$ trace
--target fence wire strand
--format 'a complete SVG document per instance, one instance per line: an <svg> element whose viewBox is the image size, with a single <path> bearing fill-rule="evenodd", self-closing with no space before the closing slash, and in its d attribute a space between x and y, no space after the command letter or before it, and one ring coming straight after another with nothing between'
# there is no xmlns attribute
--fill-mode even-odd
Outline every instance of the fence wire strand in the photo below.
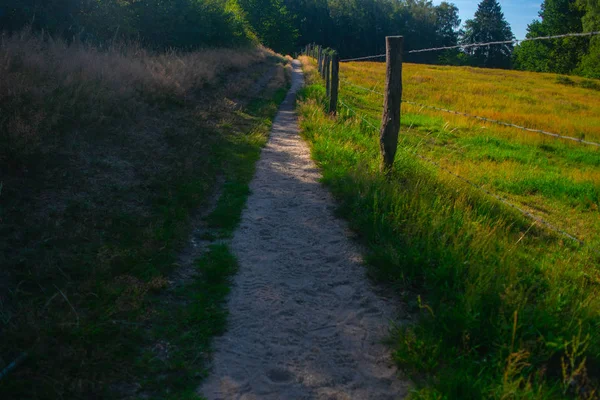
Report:
<svg viewBox="0 0 600 400"><path fill-rule="evenodd" d="M404 54L410 54L445 50L456 49L460 49L489 46L492 45L513 44L517 44L530 41L548 40L572 37L585 37L589 36L600 35L600 31L591 31L593 32L573 33L557 35L536 37L532 38L515 39L504 41L499 41L478 43L464 44L459 45L438 47L421 49L411 50ZM356 61L380 58L386 56L386 54L374 55L340 60L340 62L345 62Z"/></svg>
<svg viewBox="0 0 600 400"><path fill-rule="evenodd" d="M477 43L431 48L425 49L413 50L406 52L409 54L454 49L461 48L467 48L480 47L492 45L511 44L516 44L531 41L548 40L561 38L576 37L581 37L592 36L600 34L600 31L592 31L594 32L575 33L571 33L558 35L546 36L530 38L520 39L516 39L504 41L499 41L483 43Z"/></svg>
<svg viewBox="0 0 600 400"><path fill-rule="evenodd" d="M553 137L572 141L593 146L600 147L600 143L585 140L578 138L558 134L538 129L529 128L511 123L506 122L457 111L447 109L406 100L402 100L402 102L408 104L420 107L444 112L475 119L504 126L541 134ZM383 96L385 96L384 93L376 91L375 90L354 84L344 79L343 82L351 86Z"/></svg>
<svg viewBox="0 0 600 400"><path fill-rule="evenodd" d="M539 223L552 231L560 234L582 245L586 244L584 242L573 235L555 226L541 218L513 204L501 196L495 194L483 187L441 165L437 162L427 157L418 154L416 150L412 152L401 147L401 150L413 155L422 160L436 167L460 180L485 194L494 198L504 204L519 212L523 215L532 220ZM355 115L361 119L371 127L377 131L379 130L363 116L340 99L340 103Z"/></svg>
<svg viewBox="0 0 600 400"><path fill-rule="evenodd" d="M374 129L374 130L379 131L379 128L378 128L369 121L363 116L359 113L358 113L353 109L345 103L340 99L338 99L340 103L341 104L345 107L351 112L366 123L368 125Z"/></svg>

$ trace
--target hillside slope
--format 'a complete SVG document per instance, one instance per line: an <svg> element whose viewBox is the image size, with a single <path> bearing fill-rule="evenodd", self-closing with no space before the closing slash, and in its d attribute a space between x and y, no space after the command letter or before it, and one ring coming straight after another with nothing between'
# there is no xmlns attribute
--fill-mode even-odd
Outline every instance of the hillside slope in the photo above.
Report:
<svg viewBox="0 0 600 400"><path fill-rule="evenodd" d="M141 386L151 394L185 388L187 379L202 369L203 357L188 356L183 341L171 359L157 364L155 351L164 333L157 331L175 311L162 294L172 286L178 259L177 255L187 242L190 218L207 207L219 186L237 187L243 206L244 191L286 85L285 59L263 48L207 50L201 52L152 54L131 45L102 51L76 43L69 46L59 41L43 40L25 33L4 39L0 47L0 253L0 370L24 353L26 360L0 381L0 397L38 399L73 398L113 398L127 395L132 384ZM218 324L196 337L204 345ZM213 305L196 305L210 319ZM207 321L196 320L185 325L190 331Z"/></svg>

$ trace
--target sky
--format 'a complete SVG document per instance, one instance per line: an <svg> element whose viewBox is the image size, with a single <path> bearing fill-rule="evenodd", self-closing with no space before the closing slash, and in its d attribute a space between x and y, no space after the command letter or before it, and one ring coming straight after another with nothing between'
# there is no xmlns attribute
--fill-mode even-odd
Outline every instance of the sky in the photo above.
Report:
<svg viewBox="0 0 600 400"><path fill-rule="evenodd" d="M527 25L535 19L538 19L538 14L543 0L498 0L507 21L511 26L513 33L517 39L524 38L527 31ZM446 0L447 2L454 3L459 9L459 14L463 24L468 19L472 19L476 10L480 0ZM443 0L433 0L434 4L439 4Z"/></svg>

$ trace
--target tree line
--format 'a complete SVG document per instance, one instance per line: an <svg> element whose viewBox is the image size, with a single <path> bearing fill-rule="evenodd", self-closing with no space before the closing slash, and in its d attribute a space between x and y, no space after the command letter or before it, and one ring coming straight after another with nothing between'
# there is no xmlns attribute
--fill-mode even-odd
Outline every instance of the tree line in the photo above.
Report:
<svg viewBox="0 0 600 400"><path fill-rule="evenodd" d="M312 42L336 49L343 58L349 58L384 53L384 36L401 34L405 37L405 50L452 46L471 43L514 40L514 36L497 0L482 0L473 18L461 25L456 5L445 1L436 6L429 0L0 0L0 28L4 31L16 31L28 25L51 34L103 43L119 38L135 39L150 47L188 49L210 46L239 46L261 42L279 52L291 53ZM572 73L600 78L600 38L583 37L521 43L515 47L511 44L408 54L405 61L411 62L519 69L544 72ZM596 0L544 0L539 13L540 19L529 24L527 37L532 37L600 30L600 2Z"/></svg>
<svg viewBox="0 0 600 400"><path fill-rule="evenodd" d="M566 74L577 74L600 79L600 37L573 37L548 41L532 41L522 43L515 51L513 59L515 68L539 72L552 72ZM572 32L591 32L600 31L600 2L596 0L545 0L542 5L539 14L541 20L532 22L528 27L527 38L562 34Z"/></svg>

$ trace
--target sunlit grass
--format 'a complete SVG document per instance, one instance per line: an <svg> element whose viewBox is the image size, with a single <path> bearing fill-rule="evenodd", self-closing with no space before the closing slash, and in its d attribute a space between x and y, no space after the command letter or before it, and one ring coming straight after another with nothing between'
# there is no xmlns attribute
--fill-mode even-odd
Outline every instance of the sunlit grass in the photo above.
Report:
<svg viewBox="0 0 600 400"><path fill-rule="evenodd" d="M368 124L379 125L382 99L373 93L342 85L341 99L370 122L366 123L343 106L336 119L326 115L323 83L308 63L308 86L303 90L299 104L302 131L312 148L312 154L323 171L323 180L337 198L340 212L365 242L370 275L396 289L406 308L416 316L416 322L395 327L391 343L396 361L415 381L414 399L535 399L594 398L600 374L600 255L595 251L599 238L598 187L599 153L589 147L481 124L459 118L404 108L402 131L396 160L389 181L379 173L378 132ZM535 222L497 200L414 156L416 151L568 231L587 241L583 246ZM341 72L358 85L372 87L383 82L383 65L380 64L342 65ZM513 72L489 71L488 82L494 90L507 90L489 77ZM407 84L404 93L408 99L411 85ZM458 76L468 69L456 69ZM423 79L422 86L432 80Z"/></svg>
<svg viewBox="0 0 600 400"><path fill-rule="evenodd" d="M531 128L548 130L555 133L600 142L600 83L596 89L566 84L558 75L518 71L494 70L465 67L453 67L412 64L403 64L403 95L404 99L509 122ZM352 81L382 92L385 73L385 63L364 62L341 64L341 75ZM512 129L500 129L499 134L509 137L520 136L519 140L536 142L549 140L532 133L521 133ZM480 122L456 116L443 116L459 126L481 126ZM415 112L419 107L405 105L407 112ZM586 80L573 77L573 82L580 83ZM423 111L426 115L440 115L434 112Z"/></svg>
<svg viewBox="0 0 600 400"><path fill-rule="evenodd" d="M469 118L403 104L403 129L401 133L401 143L439 162L453 171L499 194L527 211L584 241L593 248L600 249L600 147L592 146L491 124ZM600 143L600 92L591 85L586 88L577 86L588 81L577 78L568 84L558 75L513 71L403 64L403 99L467 113ZM342 63L341 97L367 116L378 127L383 97L351 85L359 85L382 93L385 74L385 63Z"/></svg>

